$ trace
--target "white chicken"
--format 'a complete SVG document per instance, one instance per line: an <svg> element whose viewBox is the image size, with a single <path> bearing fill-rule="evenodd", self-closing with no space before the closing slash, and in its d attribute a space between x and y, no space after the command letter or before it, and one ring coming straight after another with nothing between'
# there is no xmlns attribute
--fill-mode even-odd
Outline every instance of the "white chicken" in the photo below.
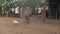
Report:
<svg viewBox="0 0 60 34"><path fill-rule="evenodd" d="M14 19L13 23L18 24L19 22L15 20Z"/></svg>

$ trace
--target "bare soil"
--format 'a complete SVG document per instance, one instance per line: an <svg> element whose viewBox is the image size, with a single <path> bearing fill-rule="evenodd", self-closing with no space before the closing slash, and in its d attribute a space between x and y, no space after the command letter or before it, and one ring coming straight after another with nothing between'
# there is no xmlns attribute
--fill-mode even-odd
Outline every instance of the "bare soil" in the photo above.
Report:
<svg viewBox="0 0 60 34"><path fill-rule="evenodd" d="M49 23L55 23L59 22L60 24L59 20L60 22L60 20L50 19L46 19L45 23L44 21L41 21L43 20L39 17L31 17L31 24L26 24L24 17L23 19L19 18L15 18L5 17L0 17L0 34L60 34L60 25L48 24ZM13 21L16 20L20 23L16 24L11 21Z"/></svg>

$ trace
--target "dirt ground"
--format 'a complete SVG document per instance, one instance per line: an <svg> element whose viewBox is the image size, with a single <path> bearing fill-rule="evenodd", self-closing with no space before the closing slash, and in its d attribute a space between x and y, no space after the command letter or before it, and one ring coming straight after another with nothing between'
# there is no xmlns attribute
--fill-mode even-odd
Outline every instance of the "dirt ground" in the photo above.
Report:
<svg viewBox="0 0 60 34"><path fill-rule="evenodd" d="M10 18L6 17L0 17L0 34L60 34L60 25L48 24L45 23L45 22L49 23L47 22L57 22L55 23L59 22L59 20L55 21L57 20L51 20L51 21L47 19L46 20L44 23L41 18L39 17L31 17L31 24L27 24L25 23L25 19L23 18L24 19L18 18L12 18L8 17ZM16 24L11 21L13 21L16 20L20 23Z"/></svg>

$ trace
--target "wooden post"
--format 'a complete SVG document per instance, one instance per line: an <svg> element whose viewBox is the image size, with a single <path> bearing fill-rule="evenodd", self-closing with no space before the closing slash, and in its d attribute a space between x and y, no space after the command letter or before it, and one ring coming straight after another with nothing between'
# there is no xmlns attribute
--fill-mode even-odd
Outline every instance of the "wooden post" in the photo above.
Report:
<svg viewBox="0 0 60 34"><path fill-rule="evenodd" d="M6 17L8 17L8 10L6 13Z"/></svg>
<svg viewBox="0 0 60 34"><path fill-rule="evenodd" d="M23 8L21 8L20 16L22 19L22 12Z"/></svg>

